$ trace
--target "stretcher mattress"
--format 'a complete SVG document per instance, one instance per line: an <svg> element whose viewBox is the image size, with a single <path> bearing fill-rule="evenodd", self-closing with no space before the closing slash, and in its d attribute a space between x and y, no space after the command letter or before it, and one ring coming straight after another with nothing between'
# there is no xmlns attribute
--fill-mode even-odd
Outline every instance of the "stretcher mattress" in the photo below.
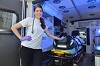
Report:
<svg viewBox="0 0 100 66"><path fill-rule="evenodd" d="M63 55L64 54L72 55L76 54L76 53L81 50L82 47L81 46L77 48L77 50L76 52L76 48L75 48L68 50L64 50L56 49L52 50L53 53L59 56Z"/></svg>
<svg viewBox="0 0 100 66"><path fill-rule="evenodd" d="M73 55L74 54L78 52L82 47L80 45L77 49L77 51L75 48L68 50L64 50L67 52L68 52Z"/></svg>

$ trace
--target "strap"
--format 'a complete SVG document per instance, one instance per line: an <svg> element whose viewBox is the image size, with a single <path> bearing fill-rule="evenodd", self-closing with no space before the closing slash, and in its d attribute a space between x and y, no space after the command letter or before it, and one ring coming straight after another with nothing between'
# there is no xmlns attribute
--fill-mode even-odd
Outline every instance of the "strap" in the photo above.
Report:
<svg viewBox="0 0 100 66"><path fill-rule="evenodd" d="M78 47L78 43L75 39L75 38L72 39L76 42L76 43Z"/></svg>
<svg viewBox="0 0 100 66"><path fill-rule="evenodd" d="M34 29L33 31L34 25L34 21L35 17L33 20L32 27L32 33L34 33Z"/></svg>
<svg viewBox="0 0 100 66"><path fill-rule="evenodd" d="M78 41L82 44L80 45L84 44L80 41L81 40L77 38L75 38L79 40Z"/></svg>
<svg viewBox="0 0 100 66"><path fill-rule="evenodd" d="M78 47L79 47L78 42L74 39L76 38L71 38L73 39L75 44L74 45L76 53L78 50L77 46Z"/></svg>

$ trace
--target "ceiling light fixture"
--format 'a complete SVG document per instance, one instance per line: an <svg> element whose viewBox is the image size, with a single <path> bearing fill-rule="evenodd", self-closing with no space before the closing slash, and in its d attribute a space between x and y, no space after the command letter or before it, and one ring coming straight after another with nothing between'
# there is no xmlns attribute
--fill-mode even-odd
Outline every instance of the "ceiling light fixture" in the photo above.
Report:
<svg viewBox="0 0 100 66"><path fill-rule="evenodd" d="M96 8L95 7L97 6L92 5L92 6L87 7L90 9Z"/></svg>
<svg viewBox="0 0 100 66"><path fill-rule="evenodd" d="M71 19L75 17L71 16L68 18L72 18Z"/></svg>
<svg viewBox="0 0 100 66"><path fill-rule="evenodd" d="M96 14L89 14L90 16L94 16Z"/></svg>
<svg viewBox="0 0 100 66"><path fill-rule="evenodd" d="M59 9L64 9L66 7L64 6L59 6Z"/></svg>
<svg viewBox="0 0 100 66"><path fill-rule="evenodd" d="M54 4L58 4L62 1L60 0L54 0L53 2Z"/></svg>
<svg viewBox="0 0 100 66"><path fill-rule="evenodd" d="M96 0L89 0L86 2L91 3L89 2L93 3L97 1Z"/></svg>
<svg viewBox="0 0 100 66"><path fill-rule="evenodd" d="M69 12L69 10L65 10L62 12L67 13Z"/></svg>

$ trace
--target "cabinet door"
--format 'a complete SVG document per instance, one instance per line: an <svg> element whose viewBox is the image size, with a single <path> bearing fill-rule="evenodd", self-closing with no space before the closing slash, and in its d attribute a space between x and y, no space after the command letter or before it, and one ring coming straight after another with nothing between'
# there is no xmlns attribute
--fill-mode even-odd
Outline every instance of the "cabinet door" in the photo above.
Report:
<svg viewBox="0 0 100 66"><path fill-rule="evenodd" d="M22 13L21 9L22 11L21 7L22 9L22 4L20 0L8 0L10 1L4 0L0 0L0 18L1 16L0 21L0 66L20 66L20 59L19 54L20 42L18 38L14 35L12 35L8 30L7 32L8 28L10 30L11 25L15 23L10 22L14 20L11 19L13 15L9 13L6 12L11 12L16 13L17 17L15 22L17 22L21 20L21 11ZM4 31L5 28L6 31ZM2 31L3 29L3 33ZM8 16L5 16L6 15Z"/></svg>

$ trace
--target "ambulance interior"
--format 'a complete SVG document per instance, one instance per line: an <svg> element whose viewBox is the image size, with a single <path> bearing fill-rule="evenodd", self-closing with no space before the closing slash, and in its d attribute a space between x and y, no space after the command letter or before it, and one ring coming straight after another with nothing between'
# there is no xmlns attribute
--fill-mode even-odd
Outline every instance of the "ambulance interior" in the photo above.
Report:
<svg viewBox="0 0 100 66"><path fill-rule="evenodd" d="M10 0L8 2L5 0L0 0L0 66L22 66L21 63L20 55L19 54L20 42L18 38L14 35L10 28L11 28L11 26L15 24L21 20L27 17L34 17L33 13L33 9L36 4L41 4L43 8L43 14L42 18L44 19L45 23L48 28L49 32L54 35L59 37L62 34L67 37L63 40L59 41L57 41L49 37L44 33L43 36L42 44L43 58L43 65L41 66L100 66L100 62L99 64L100 58L100 0L12 0L14 1ZM69 43L68 40L70 38L71 34L74 30L80 31L79 32L80 37L84 40L84 42L81 47L79 46L72 46L75 48L68 49L68 45L72 42ZM25 32L24 27L19 30L22 36L23 34L24 36Z"/></svg>

